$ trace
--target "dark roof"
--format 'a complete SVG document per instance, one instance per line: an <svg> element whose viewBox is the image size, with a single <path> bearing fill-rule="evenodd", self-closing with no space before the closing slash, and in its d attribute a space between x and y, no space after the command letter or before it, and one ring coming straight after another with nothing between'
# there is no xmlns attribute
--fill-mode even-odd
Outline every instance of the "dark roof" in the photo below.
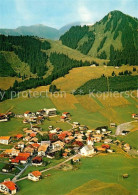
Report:
<svg viewBox="0 0 138 195"><path fill-rule="evenodd" d="M13 164L12 164L6 164L2 169L10 170L15 167L14 166Z"/></svg>

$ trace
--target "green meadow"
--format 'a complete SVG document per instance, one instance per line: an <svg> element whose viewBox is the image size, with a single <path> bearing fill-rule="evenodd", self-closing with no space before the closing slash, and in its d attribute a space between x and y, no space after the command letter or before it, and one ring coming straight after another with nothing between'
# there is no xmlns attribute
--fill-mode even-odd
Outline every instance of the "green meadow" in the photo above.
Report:
<svg viewBox="0 0 138 195"><path fill-rule="evenodd" d="M95 179L108 184L109 183L114 183L119 184L132 194L136 194L137 184L136 172L137 170L137 159L129 158L122 156L124 155L114 154L111 154L107 155L102 155L96 156L92 158L85 158L81 159L81 165L78 170L74 171L74 170L69 171L53 170L50 171L45 173L46 174L50 173L52 175L49 177L45 178L38 182L33 182L28 180L24 180L17 183L21 190L16 194L22 195L29 194L38 195L36 194L42 195L46 194L55 195L63 195L68 193L74 189L78 188L79 187L87 182ZM123 179L121 175L128 172L129 176L127 179Z"/></svg>

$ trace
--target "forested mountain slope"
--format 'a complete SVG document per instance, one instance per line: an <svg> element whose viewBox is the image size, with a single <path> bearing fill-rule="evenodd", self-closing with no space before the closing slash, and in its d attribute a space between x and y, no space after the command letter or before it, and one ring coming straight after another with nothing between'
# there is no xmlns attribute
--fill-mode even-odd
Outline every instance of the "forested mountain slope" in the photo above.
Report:
<svg viewBox="0 0 138 195"><path fill-rule="evenodd" d="M138 23L138 19L134 18L130 16L126 15L119 11L113 11L108 14L100 21L96 23L92 26L82 26L84 27L79 26L73 27L63 35L60 38L63 44L74 49L76 49L87 55L104 59L110 59L111 63L108 65L134 64L137 65L138 63L137 51L138 47L137 31Z"/></svg>

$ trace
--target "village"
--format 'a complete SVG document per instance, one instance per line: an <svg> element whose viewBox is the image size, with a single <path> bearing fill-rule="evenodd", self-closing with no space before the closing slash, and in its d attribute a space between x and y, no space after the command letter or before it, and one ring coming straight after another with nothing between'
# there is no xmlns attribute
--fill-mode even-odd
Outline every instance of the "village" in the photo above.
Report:
<svg viewBox="0 0 138 195"><path fill-rule="evenodd" d="M110 127L106 126L101 126L94 129L90 129L85 125L83 125L78 122L71 122L71 113L67 112L63 112L60 116L60 122L64 123L68 123L73 127L65 132L59 127L57 122L57 127L49 126L47 131L44 131L41 126L44 120L48 120L52 117L55 117L59 114L55 108L48 109L44 108L35 112L27 111L21 115L16 115L11 112L4 114L0 114L0 122L8 122L11 117L17 118L21 118L23 124L29 124L30 128L23 128L21 133L13 136L0 136L0 145L9 145L10 143L11 148L7 149L3 149L0 155L1 159L8 159L9 162L2 167L1 174L11 173L17 169L18 170L12 180L7 177L0 185L0 192L6 194L15 194L19 190L16 182L23 179L28 179L34 181L38 181L43 178L43 172L47 170L47 167L49 163L46 159L54 160L55 159L60 161L59 165L63 165L64 163L69 162L73 165L79 164L82 158L88 157L92 157L99 154L110 153L115 153L117 148L121 149L126 154L131 150L131 146L129 144L119 140L115 137L117 136L112 133L112 128L116 128L116 123L110 123ZM24 177L22 176L23 172L30 166L38 167L36 168L38 169L28 173L28 175ZM129 130L122 129L120 132L121 135L125 135L129 133ZM138 116L137 114L132 114L132 118L137 120ZM39 170L39 166L43 166L43 170ZM60 159L64 159L61 163ZM125 174L124 177L128 177ZM50 176L49 174L46 176Z"/></svg>

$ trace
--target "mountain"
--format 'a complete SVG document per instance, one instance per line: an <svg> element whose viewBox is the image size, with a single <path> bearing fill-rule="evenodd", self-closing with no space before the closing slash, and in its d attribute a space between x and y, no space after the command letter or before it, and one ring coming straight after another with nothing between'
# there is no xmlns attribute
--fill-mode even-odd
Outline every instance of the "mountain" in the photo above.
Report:
<svg viewBox="0 0 138 195"><path fill-rule="evenodd" d="M40 24L37 25L26 26L22 26L15 29L0 29L0 34L9 35L17 36L22 35L36 36L44 38L52 39L55 40L59 38L60 34L58 30L54 28L50 27Z"/></svg>
<svg viewBox="0 0 138 195"><path fill-rule="evenodd" d="M113 11L109 13L103 18L103 19L96 23L92 26L76 26L71 27L69 31L68 31L63 35L60 38L63 44L74 49L76 49L87 55L104 59L110 59L110 61L109 65L133 64L137 65L138 63L137 51L138 47L137 30L138 23L138 19L130 16L126 15L119 11Z"/></svg>
<svg viewBox="0 0 138 195"><path fill-rule="evenodd" d="M82 25L87 25L87 23L83 22L73 22L75 23L71 23L64 26L58 30L58 29L50 27L40 24L28 26L21 26L15 29L0 29L0 34L6 35L17 36L23 35L26 36L26 35L31 36L37 36L43 38L45 38L53 40L58 40L60 37L62 35L67 31L73 26Z"/></svg>
<svg viewBox="0 0 138 195"><path fill-rule="evenodd" d="M73 26L78 26L91 25L89 23L85 22L73 22L75 23L71 23L64 26L59 29L60 35L62 35L66 32Z"/></svg>

